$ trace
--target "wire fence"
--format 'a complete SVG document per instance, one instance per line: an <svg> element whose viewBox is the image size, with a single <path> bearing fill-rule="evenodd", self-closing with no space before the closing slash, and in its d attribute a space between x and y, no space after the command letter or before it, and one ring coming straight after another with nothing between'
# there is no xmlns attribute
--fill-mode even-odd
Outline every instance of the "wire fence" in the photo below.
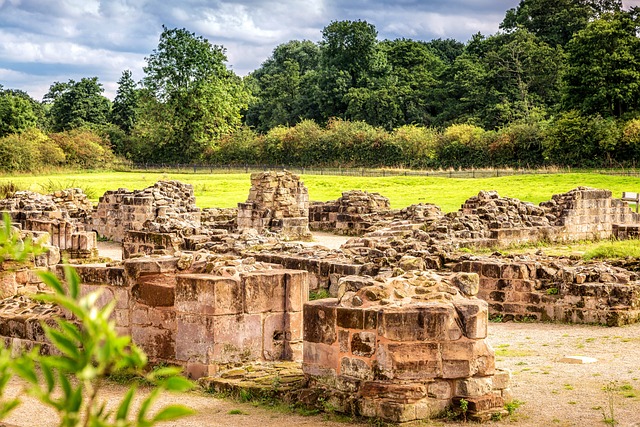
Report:
<svg viewBox="0 0 640 427"><path fill-rule="evenodd" d="M567 173L585 172L610 175L640 177L640 170L635 168L621 169L584 169L562 168L522 169L501 168L466 169L458 170L454 169L424 170L402 169L364 168L341 168L288 166L282 165L277 166L269 165L219 165L197 164L159 164L143 163L123 166L123 168L134 171L146 171L162 173L222 174L236 174L285 170L302 175L358 176L363 177L382 177L415 176L453 178L465 178L469 179L478 178L500 177L521 175Z"/></svg>

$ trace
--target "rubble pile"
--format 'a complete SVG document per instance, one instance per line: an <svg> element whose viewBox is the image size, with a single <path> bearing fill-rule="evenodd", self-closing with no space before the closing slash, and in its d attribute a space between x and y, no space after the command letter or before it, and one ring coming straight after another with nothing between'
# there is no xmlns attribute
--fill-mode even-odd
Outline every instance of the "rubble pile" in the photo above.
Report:
<svg viewBox="0 0 640 427"><path fill-rule="evenodd" d="M368 230L373 226L392 219L397 211L391 211L389 200L378 193L370 193L358 190L342 192L342 197L334 201L324 202L313 202L309 209L310 228L314 230L324 230L346 235L358 235Z"/></svg>

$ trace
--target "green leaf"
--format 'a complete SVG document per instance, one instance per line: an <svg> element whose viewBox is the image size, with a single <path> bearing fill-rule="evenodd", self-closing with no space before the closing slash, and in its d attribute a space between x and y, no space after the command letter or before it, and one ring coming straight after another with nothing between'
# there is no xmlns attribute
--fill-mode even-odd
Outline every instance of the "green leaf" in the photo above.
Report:
<svg viewBox="0 0 640 427"><path fill-rule="evenodd" d="M53 371L51 367L47 362L45 358L40 365L41 370L45 379L47 386L47 390L49 393L54 389L55 383Z"/></svg>
<svg viewBox="0 0 640 427"><path fill-rule="evenodd" d="M59 372L60 385L66 399L67 399L71 396L72 392L71 384L66 376L63 372Z"/></svg>
<svg viewBox="0 0 640 427"><path fill-rule="evenodd" d="M55 329L51 328L46 328L45 332L47 336L56 347L59 350L73 359L77 359L79 356L79 351L78 344L61 332Z"/></svg>
<svg viewBox="0 0 640 427"><path fill-rule="evenodd" d="M182 368L172 367L165 367L156 369L147 375L147 379L151 381L157 380L178 375L182 372Z"/></svg>
<svg viewBox="0 0 640 427"><path fill-rule="evenodd" d="M184 392L193 389L195 385L192 382L181 376L175 376L165 379L162 384L167 390L172 391Z"/></svg>
<svg viewBox="0 0 640 427"><path fill-rule="evenodd" d="M69 412L78 412L80 409L82 403L83 397L83 388L80 386L78 386L71 395L69 399L68 406Z"/></svg>
<svg viewBox="0 0 640 427"><path fill-rule="evenodd" d="M160 392L160 388L155 388L157 389L153 389L146 399L144 399L139 410L137 418L138 423L144 423L146 415L149 409L151 404L156 400Z"/></svg>
<svg viewBox="0 0 640 427"><path fill-rule="evenodd" d="M67 281L69 288L69 293L72 299L77 299L79 295L80 285L80 278L76 270L69 265L64 266L65 277Z"/></svg>
<svg viewBox="0 0 640 427"><path fill-rule="evenodd" d="M164 408L153 417L152 421L157 422L177 419L184 416L193 414L195 411L187 407L180 405L171 405Z"/></svg>
<svg viewBox="0 0 640 427"><path fill-rule="evenodd" d="M14 368L17 374L24 379L33 384L38 384L38 380L37 375L34 368L33 363L31 360L25 358L21 358L15 361Z"/></svg>
<svg viewBox="0 0 640 427"><path fill-rule="evenodd" d="M134 385L129 388L127 393L119 406L116 416L116 420L126 420L129 412L131 402L134 395L137 387Z"/></svg>
<svg viewBox="0 0 640 427"><path fill-rule="evenodd" d="M59 280L53 273L49 272L38 272L38 276L43 282L54 290L57 294L62 295L66 295L66 292L65 292L61 282Z"/></svg>

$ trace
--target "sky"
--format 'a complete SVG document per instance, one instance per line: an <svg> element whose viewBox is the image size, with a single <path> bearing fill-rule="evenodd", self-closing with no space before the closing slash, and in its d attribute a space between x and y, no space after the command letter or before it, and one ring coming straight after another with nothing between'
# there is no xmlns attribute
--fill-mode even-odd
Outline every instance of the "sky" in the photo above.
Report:
<svg viewBox="0 0 640 427"><path fill-rule="evenodd" d="M52 83L97 76L104 87L106 96L112 99L117 89L117 82L125 69L131 70L136 81L142 79L145 60L157 46L162 27L187 29L227 49L228 66L242 77L259 67L277 45L294 39L320 42L322 29L334 20L364 20L376 26L380 39L408 38L427 41L436 38L453 38L465 43L476 32L488 35L495 33L507 10L518 5L518 0L0 0L0 84L7 88L24 90L40 101ZM623 1L626 7L640 5L640 0Z"/></svg>

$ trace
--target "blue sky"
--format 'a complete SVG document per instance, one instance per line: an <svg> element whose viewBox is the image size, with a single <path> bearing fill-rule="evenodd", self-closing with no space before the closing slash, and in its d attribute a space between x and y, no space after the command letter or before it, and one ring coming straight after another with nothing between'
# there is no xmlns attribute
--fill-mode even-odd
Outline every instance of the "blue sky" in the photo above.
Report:
<svg viewBox="0 0 640 427"><path fill-rule="evenodd" d="M184 28L226 48L230 66L238 75L245 75L259 66L278 44L294 39L320 41L322 29L333 20L365 20L375 25L381 39L403 37L422 40L437 38L453 38L465 43L473 33L481 32L486 35L495 33L507 9L517 6L517 0L221 0L0 0L0 82L4 87L25 90L36 99L41 99L53 82L97 76L105 89L105 95L112 98L123 70L130 69L136 81L143 77L144 58L157 46L162 26ZM640 5L640 0L624 1L626 6Z"/></svg>

